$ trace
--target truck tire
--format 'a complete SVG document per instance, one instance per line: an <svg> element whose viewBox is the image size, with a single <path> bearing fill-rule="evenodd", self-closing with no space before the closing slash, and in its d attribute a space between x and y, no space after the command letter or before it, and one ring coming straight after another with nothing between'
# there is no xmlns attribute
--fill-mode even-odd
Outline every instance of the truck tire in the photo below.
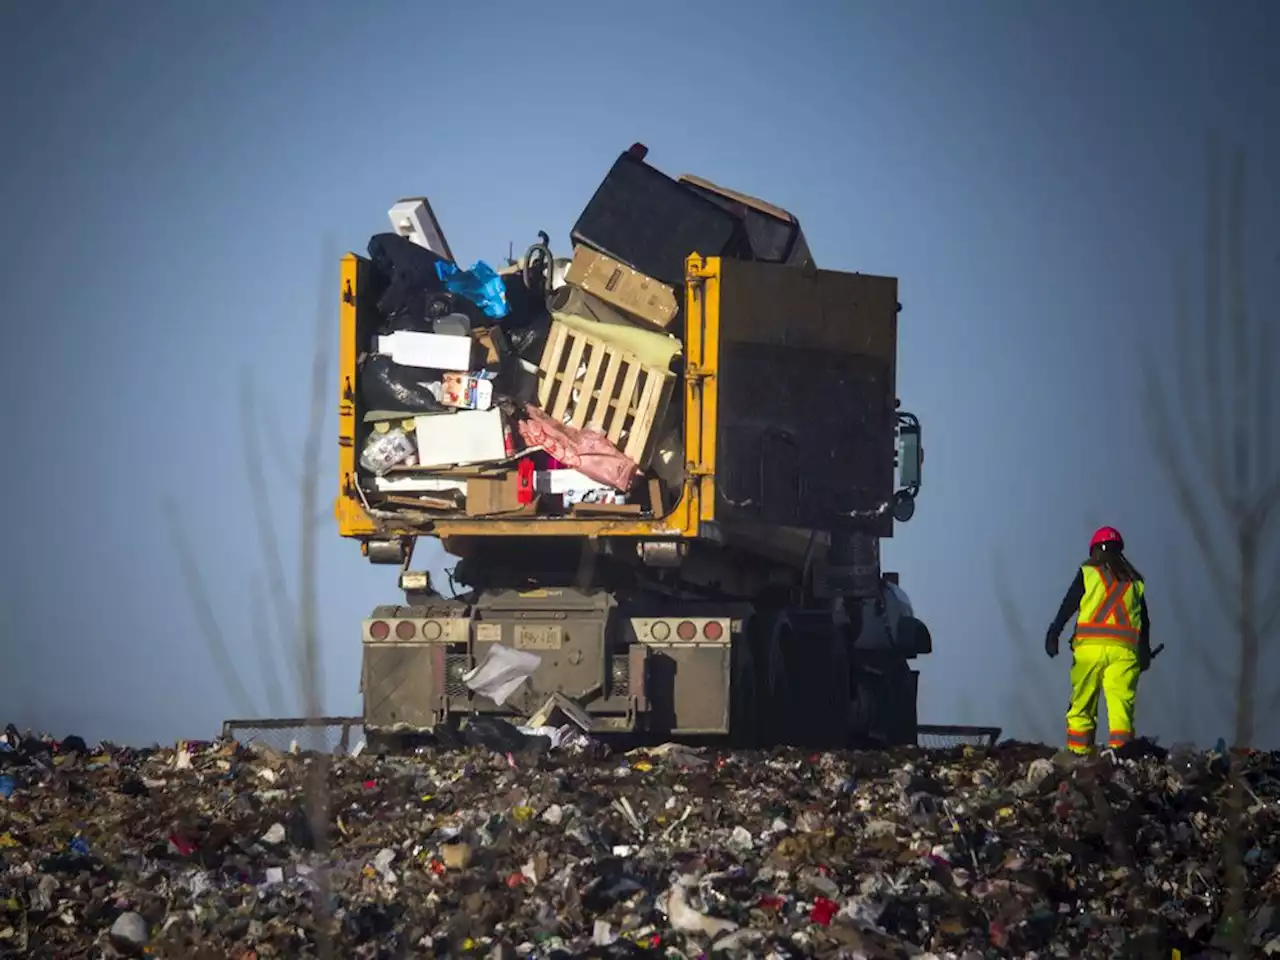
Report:
<svg viewBox="0 0 1280 960"><path fill-rule="evenodd" d="M756 670L757 733L760 746L768 747L791 742L795 731L791 673L788 667L789 645L793 642L794 632L790 619L784 611L763 611L753 619L750 633Z"/></svg>
<svg viewBox="0 0 1280 960"><path fill-rule="evenodd" d="M887 660L873 665L865 663L856 668L852 679L853 697L849 711L849 738L854 746L878 748L915 743L915 688L910 681L911 671L905 660Z"/></svg>

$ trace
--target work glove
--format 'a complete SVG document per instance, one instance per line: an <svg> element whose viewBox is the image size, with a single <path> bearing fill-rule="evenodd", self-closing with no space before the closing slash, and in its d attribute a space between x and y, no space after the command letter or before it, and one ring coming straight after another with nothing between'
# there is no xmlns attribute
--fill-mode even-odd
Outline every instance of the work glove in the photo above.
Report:
<svg viewBox="0 0 1280 960"><path fill-rule="evenodd" d="M1051 658L1055 658L1059 652L1059 636L1055 631L1050 630L1046 633L1045 640L1045 652Z"/></svg>
<svg viewBox="0 0 1280 960"><path fill-rule="evenodd" d="M1150 668L1152 660L1152 652L1149 646L1141 645L1138 650L1138 662L1140 673L1144 673Z"/></svg>

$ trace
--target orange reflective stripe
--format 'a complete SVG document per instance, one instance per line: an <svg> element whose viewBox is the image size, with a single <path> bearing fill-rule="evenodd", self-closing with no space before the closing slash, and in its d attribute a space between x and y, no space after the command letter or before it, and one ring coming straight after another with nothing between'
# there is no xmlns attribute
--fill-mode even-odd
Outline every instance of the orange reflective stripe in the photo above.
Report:
<svg viewBox="0 0 1280 960"><path fill-rule="evenodd" d="M1082 626L1078 625L1074 635L1078 639L1110 639L1130 644L1136 643L1138 639L1138 634L1136 630L1106 626L1097 626L1090 623Z"/></svg>
<svg viewBox="0 0 1280 960"><path fill-rule="evenodd" d="M1131 627L1126 609L1123 602L1131 584L1114 579L1109 572L1099 569L1106 591L1101 607L1091 622L1098 625L1105 625L1109 617L1115 616L1115 627Z"/></svg>
<svg viewBox="0 0 1280 960"><path fill-rule="evenodd" d="M1093 731L1079 731L1068 729L1067 731L1066 738L1069 745L1078 746L1087 746L1092 742L1093 736Z"/></svg>
<svg viewBox="0 0 1280 960"><path fill-rule="evenodd" d="M1125 643L1136 643L1139 638L1139 632L1130 620L1125 600L1132 587L1132 583L1119 580L1102 568L1095 568L1101 579L1106 591L1100 606L1091 619L1077 622L1075 638L1086 639L1113 640ZM1114 617L1114 623L1106 622Z"/></svg>
<svg viewBox="0 0 1280 960"><path fill-rule="evenodd" d="M1131 731L1113 730L1109 732L1109 746L1113 747L1122 746L1132 740L1134 735Z"/></svg>

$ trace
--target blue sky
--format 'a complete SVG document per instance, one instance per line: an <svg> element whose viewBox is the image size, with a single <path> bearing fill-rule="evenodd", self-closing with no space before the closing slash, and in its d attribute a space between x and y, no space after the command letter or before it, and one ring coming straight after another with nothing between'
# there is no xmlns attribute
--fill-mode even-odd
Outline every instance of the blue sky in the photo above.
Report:
<svg viewBox="0 0 1280 960"><path fill-rule="evenodd" d="M1119 525L1147 576L1158 642L1169 643L1139 710L1164 737L1226 733L1225 690L1208 685L1191 643L1230 658L1203 579L1143 435L1136 390L1139 350L1169 362L1175 257L1200 267L1208 131L1248 152L1249 291L1255 312L1274 297L1280 204L1280 80L1273 44L1280 12L1267 2L1209 5L1003 4L805 3L785 17L775 4L368 4L168 4L134 3L6 3L0 41L0 116L5 132L0 249L9 331L2 361L13 454L1 480L9 508L0 599L5 641L0 700L5 715L52 730L133 741L207 735L239 709L215 668L178 570L160 504L176 500L224 633L259 709L268 711L251 622L251 584L263 571L248 495L238 409L241 378L252 375L274 449L267 470L292 578L299 522L293 485L306 427L308 376L318 297L336 328L336 254L362 250L400 196L428 194L459 259L495 262L545 229L565 254L571 225L617 153L638 139L667 173L691 172L782 205L799 215L819 265L901 278L900 397L923 420L928 456L920 510L885 550L934 634L936 654L921 663L924 719L1000 723L1012 734L1058 736L1067 694L1067 662L1044 660L1040 640L1098 522ZM327 520L318 534L326 707L337 714L358 711L359 621L374 604L396 600L394 570L370 567ZM995 555L1028 626L1018 659L995 602ZM1168 607L1176 566L1206 626L1182 630ZM336 410L328 411L324 505L336 488ZM1031 692L1032 717L1013 707L1010 691ZM1280 686L1273 655L1265 688Z"/></svg>

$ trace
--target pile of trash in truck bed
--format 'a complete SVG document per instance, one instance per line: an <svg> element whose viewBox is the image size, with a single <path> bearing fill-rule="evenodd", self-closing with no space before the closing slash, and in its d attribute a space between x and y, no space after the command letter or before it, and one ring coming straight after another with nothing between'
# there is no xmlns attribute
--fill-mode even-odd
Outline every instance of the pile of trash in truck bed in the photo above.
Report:
<svg viewBox="0 0 1280 960"><path fill-rule="evenodd" d="M461 270L426 199L402 200L388 211L394 231L376 235L369 241L377 319L361 324L357 345L357 398L360 495L371 509L412 522L429 522L433 516L509 517L659 517L672 507L683 484L682 391L679 386L683 349L685 262L690 253L796 265L812 263L797 219L779 208L688 175L674 180L644 162L646 149L638 143L618 158L571 230L572 257L556 258L544 232L522 257L497 270L483 261Z"/></svg>
<svg viewBox="0 0 1280 960"><path fill-rule="evenodd" d="M0 744L0 956L313 957L468 956L982 958L1209 957L1238 935L1248 956L1280 956L1280 755L1236 753L1238 824L1231 832L1229 755L1181 751L1165 757L1139 742L1112 756L1080 760L1028 745L882 753L718 753L674 745L613 755L584 746L505 745L386 759L368 754L331 758L323 818L303 809L314 756L224 741L145 751L21 736ZM1243 901L1229 907L1233 873Z"/></svg>

